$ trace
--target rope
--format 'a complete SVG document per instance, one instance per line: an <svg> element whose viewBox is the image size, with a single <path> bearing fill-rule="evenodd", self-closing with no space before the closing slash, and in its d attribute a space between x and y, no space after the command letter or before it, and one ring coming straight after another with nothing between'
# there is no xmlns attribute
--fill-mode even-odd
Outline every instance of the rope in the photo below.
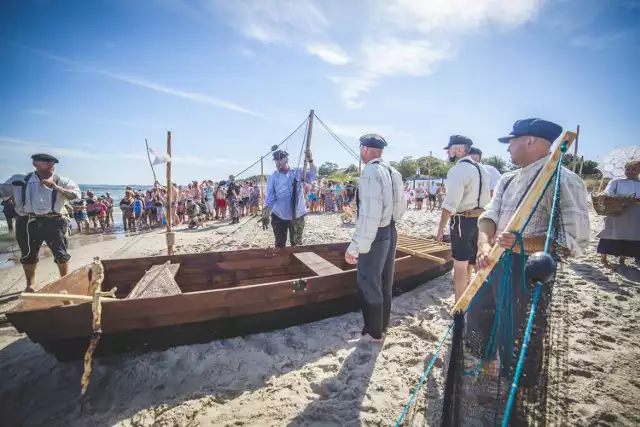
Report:
<svg viewBox="0 0 640 427"><path fill-rule="evenodd" d="M357 160L360 160L360 156L357 154L334 132L314 113L315 118L316 118L325 129L343 148Z"/></svg>
<svg viewBox="0 0 640 427"><path fill-rule="evenodd" d="M304 125L309 122L308 121L309 117L307 116L303 122L290 134L282 141L277 145L278 148L286 142ZM270 154L272 153L272 150L268 152L255 162L251 165L233 176L236 178L244 173L256 165L262 160Z"/></svg>

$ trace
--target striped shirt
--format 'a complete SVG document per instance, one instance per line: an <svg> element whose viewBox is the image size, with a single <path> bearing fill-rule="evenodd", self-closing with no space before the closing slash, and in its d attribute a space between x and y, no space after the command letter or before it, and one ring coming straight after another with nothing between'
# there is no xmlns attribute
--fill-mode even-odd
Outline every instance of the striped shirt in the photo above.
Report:
<svg viewBox="0 0 640 427"><path fill-rule="evenodd" d="M406 209L406 203L403 199L403 187L401 174L383 160L378 158L368 162L363 169L358 188L360 204L358 208L358 214L355 233L346 252L357 258L359 253L368 253L377 233L378 228L388 226L392 219L399 220Z"/></svg>
<svg viewBox="0 0 640 427"><path fill-rule="evenodd" d="M579 255L589 246L590 234L590 227L588 211L588 196L586 186L580 177L563 166L561 174L560 191L560 211L565 234L566 246L573 255ZM519 203L528 187L548 160L549 155L519 170L504 174L497 186L492 200L486 207L484 213L480 216L480 220L484 218L492 220L496 225L496 235L503 232L517 209ZM528 225L524 231L523 236L545 236L548 229L553 200L554 179ZM505 189L506 183L511 180L506 190Z"/></svg>

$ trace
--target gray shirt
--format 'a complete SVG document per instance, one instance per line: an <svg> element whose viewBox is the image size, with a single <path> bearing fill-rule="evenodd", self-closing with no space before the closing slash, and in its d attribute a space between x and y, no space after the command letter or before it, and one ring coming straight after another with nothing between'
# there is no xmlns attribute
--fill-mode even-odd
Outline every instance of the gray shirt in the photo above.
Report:
<svg viewBox="0 0 640 427"><path fill-rule="evenodd" d="M10 184L14 181L23 181L26 175L14 175L4 184L0 185L0 197L5 198L9 197L13 195L16 203L16 212L21 216L30 214L41 215L52 213L52 199L54 190L46 187L40 184L40 180L34 172L26 185L25 199L24 204L22 198L22 187ZM78 185L70 179L58 176L58 185L63 188L72 191L78 199L81 195ZM62 214L66 214L65 203L68 199L62 194L58 192L53 209L53 213Z"/></svg>

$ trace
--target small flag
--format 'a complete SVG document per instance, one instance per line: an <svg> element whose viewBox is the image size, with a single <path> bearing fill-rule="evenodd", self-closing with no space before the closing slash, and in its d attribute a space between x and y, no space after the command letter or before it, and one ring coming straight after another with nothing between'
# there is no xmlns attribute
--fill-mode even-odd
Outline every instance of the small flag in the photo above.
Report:
<svg viewBox="0 0 640 427"><path fill-rule="evenodd" d="M161 155L157 154L152 148L148 148L152 164L155 165L165 164L171 161L171 157L167 154Z"/></svg>

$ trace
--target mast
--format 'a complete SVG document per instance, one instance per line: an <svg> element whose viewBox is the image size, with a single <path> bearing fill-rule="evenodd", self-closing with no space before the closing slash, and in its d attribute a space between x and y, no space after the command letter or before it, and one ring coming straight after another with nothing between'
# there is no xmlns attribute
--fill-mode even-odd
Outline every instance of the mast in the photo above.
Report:
<svg viewBox="0 0 640 427"><path fill-rule="evenodd" d="M300 189L303 195L303 204L304 202L304 184L306 181L306 174L308 166L307 157L307 153L309 152L310 148L313 124L313 119L315 114L313 108L309 114L307 130L305 151L304 158L304 163L301 177L302 183ZM298 190L297 171L293 178L292 201L292 209L293 207L292 216L291 233L295 236L296 232L296 225L295 225L297 213L298 202L299 198ZM295 237L291 240L295 242Z"/></svg>
<svg viewBox="0 0 640 427"><path fill-rule="evenodd" d="M577 152L578 154L578 146L580 129L580 125L577 126L577 127L575 143L574 152L574 156L572 168L572 172L576 172L578 165Z"/></svg>
<svg viewBox="0 0 640 427"><path fill-rule="evenodd" d="M306 140L304 163L302 177L303 185L305 181L307 168L308 168L307 155L310 149L311 141L313 126L313 121L315 114L313 109L310 110L308 126Z"/></svg>
<svg viewBox="0 0 640 427"><path fill-rule="evenodd" d="M173 248L175 240L175 236L172 230L172 197L173 187L171 177L171 170L172 160L168 160L166 169L167 187L167 207L166 224L167 233L166 231L167 252L169 256L173 255ZM170 158L172 154L171 143L171 131L167 131L167 153Z"/></svg>
<svg viewBox="0 0 640 427"><path fill-rule="evenodd" d="M265 183L264 170L264 166L263 162L264 156L262 156L260 160L261 168L261 172L260 185L259 189L260 199L259 207L261 210L263 205L265 196L264 193Z"/></svg>

